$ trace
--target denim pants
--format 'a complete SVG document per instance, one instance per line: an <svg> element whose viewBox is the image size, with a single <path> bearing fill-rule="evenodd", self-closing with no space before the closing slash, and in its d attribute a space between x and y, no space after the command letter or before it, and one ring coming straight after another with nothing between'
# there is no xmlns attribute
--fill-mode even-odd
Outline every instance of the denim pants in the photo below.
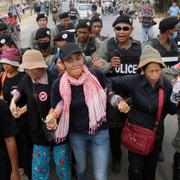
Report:
<svg viewBox="0 0 180 180"><path fill-rule="evenodd" d="M108 173L109 153L109 133L108 129L104 130L100 130L98 131L94 134L86 134L74 133L70 134L70 140L72 149L74 153L77 165L76 168L78 180L86 180L88 179L87 174L87 169L88 149L88 145L90 145L90 149L92 156L92 160L93 172L95 180L108 180Z"/></svg>
<svg viewBox="0 0 180 180"><path fill-rule="evenodd" d="M153 26L149 27L143 27L142 25L142 41L143 45L146 45L148 41L149 41L153 38L154 34L153 30Z"/></svg>
<svg viewBox="0 0 180 180"><path fill-rule="evenodd" d="M71 180L71 170L69 156L68 144L63 144L65 145L48 146L44 146L34 145L33 150L32 169L32 180L37 180L41 179L43 180L47 180L49 176L50 166L50 159L52 156L55 163L56 171L56 173L60 180Z"/></svg>

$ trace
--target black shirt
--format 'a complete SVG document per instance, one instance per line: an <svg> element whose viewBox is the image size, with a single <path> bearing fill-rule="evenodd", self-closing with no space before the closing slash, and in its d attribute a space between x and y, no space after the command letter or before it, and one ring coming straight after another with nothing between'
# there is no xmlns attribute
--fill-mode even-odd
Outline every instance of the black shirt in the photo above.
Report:
<svg viewBox="0 0 180 180"><path fill-rule="evenodd" d="M6 77L4 83L3 87L2 88L3 95L4 99L7 103L9 106L11 101L11 100L13 96L11 92L16 89L17 89L18 85L23 77L24 77L25 74L21 72L18 73L18 74L11 78Z"/></svg>
<svg viewBox="0 0 180 180"><path fill-rule="evenodd" d="M153 89L150 85L148 81L145 77L144 75L128 75L126 76L120 77L116 77L112 78L113 87L114 91L124 89L130 92L132 97L132 106L130 111L128 114L129 121L135 124L151 129L155 128L154 127L157 115L158 103L158 97L159 89L161 86L164 90L164 104L160 123L158 127L157 139L162 138L164 133L164 119L165 117L168 113L172 115L176 113L176 105L170 101L170 97L172 92L172 88L168 81L164 80L162 85L160 82Z"/></svg>
<svg viewBox="0 0 180 180"><path fill-rule="evenodd" d="M26 74L19 85L18 90L21 94L21 96L25 96L27 99L28 119L31 133L31 137L34 144L39 145L43 145L48 146L55 145L54 143L50 143L45 139L44 132L42 127L44 122L43 123L43 118L45 118L49 111L50 107L50 91L51 85L55 78L56 78L52 73L48 71L48 83L50 84L43 84L37 83L39 84L33 84L31 78L27 75ZM36 100L37 97L37 102Z"/></svg>
<svg viewBox="0 0 180 180"><path fill-rule="evenodd" d="M17 129L16 124L14 120L11 116L11 114L7 105L4 101L0 100L0 161L1 163L2 159L7 158L7 152L6 145L4 139L10 137L11 137L17 134L18 130Z"/></svg>
<svg viewBox="0 0 180 180"><path fill-rule="evenodd" d="M77 20L78 18L78 13L77 9L73 9L75 10L69 10L68 15L69 13L70 20Z"/></svg>
<svg viewBox="0 0 180 180"><path fill-rule="evenodd" d="M77 86L71 85L72 101L70 107L70 132L73 133L88 133L89 129L89 123L88 108L85 102L85 99L83 91L83 85ZM55 108L58 102L62 99L60 95L59 88L59 84L60 78L59 78L53 83L51 91L51 105L54 109ZM106 79L104 75L101 71L97 70L90 70L91 73L95 76L96 76L100 83L103 89L105 89L106 85ZM104 122L99 129L106 129L108 126L107 122Z"/></svg>
<svg viewBox="0 0 180 180"><path fill-rule="evenodd" d="M12 92L14 90L18 88L18 85L23 77L24 77L25 73L19 72L18 73L18 74L11 78L6 77L2 89L4 100L8 105L9 107L12 97L13 97ZM27 113L26 113L22 115L17 119L15 119L16 122L20 133L27 134L28 136L29 130L27 119ZM18 101L17 106L22 107L25 105L26 105L26 98L23 97Z"/></svg>

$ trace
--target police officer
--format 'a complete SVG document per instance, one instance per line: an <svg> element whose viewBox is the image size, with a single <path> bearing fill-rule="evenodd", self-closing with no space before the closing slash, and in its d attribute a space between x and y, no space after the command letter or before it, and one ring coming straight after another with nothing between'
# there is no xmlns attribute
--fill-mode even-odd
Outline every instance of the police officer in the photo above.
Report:
<svg viewBox="0 0 180 180"><path fill-rule="evenodd" d="M38 25L38 29L35 30L31 32L29 43L29 47L32 49L33 49L35 48L37 44L36 45L35 37L36 33L39 28L47 28L48 23L48 19L46 15L45 17L45 14L39 14L36 19L36 21ZM55 29L50 29L51 35L53 39L57 33L57 30Z"/></svg>
<svg viewBox="0 0 180 180"><path fill-rule="evenodd" d="M61 33L63 31L67 31L67 30L71 32L75 33L75 26L70 21L69 13L68 12L64 12L60 14L59 17L60 24L57 25L58 34L59 33Z"/></svg>
<svg viewBox="0 0 180 180"><path fill-rule="evenodd" d="M174 40L176 39L177 35L177 30L179 19L178 21L177 17L168 17L160 21L159 26L160 32L159 36L151 40L150 43L154 48L158 50L165 63L168 67L175 65L177 63L178 59L177 57L179 56L178 48L175 41ZM170 57L174 57L176 58L168 58ZM171 61L169 60L171 59Z"/></svg>
<svg viewBox="0 0 180 180"><path fill-rule="evenodd" d="M80 19L76 27L76 33L77 39L76 37L76 42L82 50L85 55L85 62L88 67L92 67L93 65L95 68L95 64L98 64L100 61L100 65L96 66L99 67L103 67L101 63L101 60L98 60L96 56L96 51L99 47L100 43L99 42L95 40L95 38L91 36L91 24L90 20Z"/></svg>
<svg viewBox="0 0 180 180"><path fill-rule="evenodd" d="M103 36L101 34L101 32L103 25L102 19L98 18L100 17L94 16L91 18L91 34L94 38L95 37L96 40L101 43L103 41L109 37Z"/></svg>
<svg viewBox="0 0 180 180"><path fill-rule="evenodd" d="M79 13L77 9L75 8L74 3L70 2L69 7L69 12L68 10L69 16L69 17L71 21L74 25L75 27L79 18Z"/></svg>
<svg viewBox="0 0 180 180"><path fill-rule="evenodd" d="M130 74L135 74L137 69L137 65L139 61L139 58L141 54L141 46L139 41L134 40L131 36L133 29L132 24L132 20L129 16L125 15L120 15L122 16L117 17L112 26L114 27L115 37L106 40L102 42L97 52L97 56L107 61L108 62L104 65L104 69L107 77L122 76ZM120 141L121 131L126 117L125 114L118 112L118 110L110 105L108 105L107 112L107 117L110 123L110 141L112 157L112 164L111 168L114 173L118 174L120 170L120 164L121 154ZM124 92L123 96L128 97L130 96Z"/></svg>
<svg viewBox="0 0 180 180"><path fill-rule="evenodd" d="M52 63L52 58L56 51L56 46L55 48L51 42L51 32L49 28L41 28L39 29L38 29L35 35L35 38L37 46L34 48L40 51L43 55L44 59L49 67Z"/></svg>
<svg viewBox="0 0 180 180"><path fill-rule="evenodd" d="M62 31L60 34L56 35L55 39L54 37L54 43L56 47L57 48L52 60L52 64L49 66L49 70L52 72L57 73L55 72L59 73L57 64L61 63L61 61L59 57L61 52L60 49L65 43L74 42L75 42L75 40L74 36L71 32L67 31ZM64 72L64 68L63 70L60 72Z"/></svg>
<svg viewBox="0 0 180 180"><path fill-rule="evenodd" d="M12 40L14 45L19 48L20 48L20 45L18 41L16 36L11 33L8 29L7 25L4 23L0 23L0 36L6 35L10 36Z"/></svg>

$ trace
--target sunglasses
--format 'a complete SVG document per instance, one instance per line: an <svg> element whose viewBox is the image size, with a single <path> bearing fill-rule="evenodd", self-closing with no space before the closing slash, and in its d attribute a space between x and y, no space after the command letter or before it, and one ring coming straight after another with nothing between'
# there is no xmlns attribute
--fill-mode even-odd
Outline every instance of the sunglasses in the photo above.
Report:
<svg viewBox="0 0 180 180"><path fill-rule="evenodd" d="M130 29L130 27L126 26L120 27L122 26L116 26L114 29L118 31L122 31L121 30L125 31L129 31Z"/></svg>

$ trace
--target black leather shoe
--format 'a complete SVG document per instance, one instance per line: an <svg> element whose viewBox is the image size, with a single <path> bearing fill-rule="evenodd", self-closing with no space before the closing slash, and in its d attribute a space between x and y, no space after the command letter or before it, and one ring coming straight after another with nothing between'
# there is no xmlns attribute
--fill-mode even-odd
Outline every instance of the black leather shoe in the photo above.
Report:
<svg viewBox="0 0 180 180"><path fill-rule="evenodd" d="M121 170L121 166L120 162L112 162L111 169L114 174L119 174L120 170Z"/></svg>
<svg viewBox="0 0 180 180"><path fill-rule="evenodd" d="M163 162L165 160L165 156L163 152L164 151L160 151L158 155L158 160L159 162Z"/></svg>

